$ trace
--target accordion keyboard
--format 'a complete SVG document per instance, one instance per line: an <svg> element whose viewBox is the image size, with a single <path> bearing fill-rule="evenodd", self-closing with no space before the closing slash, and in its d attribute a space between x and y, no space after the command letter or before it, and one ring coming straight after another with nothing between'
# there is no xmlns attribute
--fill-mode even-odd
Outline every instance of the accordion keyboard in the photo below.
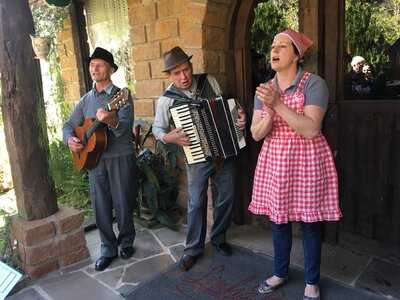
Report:
<svg viewBox="0 0 400 300"><path fill-rule="evenodd" d="M171 115L174 121L176 128L181 128L185 132L188 137L190 145L188 146L183 146L183 148L188 164L191 164L206 161L206 156L201 146L199 134L193 122L188 104L184 104L170 109Z"/></svg>

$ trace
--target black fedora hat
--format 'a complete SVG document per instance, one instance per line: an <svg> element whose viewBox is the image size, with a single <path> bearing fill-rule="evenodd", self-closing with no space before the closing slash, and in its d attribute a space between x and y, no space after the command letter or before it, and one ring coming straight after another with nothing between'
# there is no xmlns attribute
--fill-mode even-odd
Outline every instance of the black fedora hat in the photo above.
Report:
<svg viewBox="0 0 400 300"><path fill-rule="evenodd" d="M116 72L118 68L118 66L114 63L114 59L112 53L111 53L105 49L100 47L96 47L92 54L89 58L89 64L92 59L101 59L107 62L113 67Z"/></svg>
<svg viewBox="0 0 400 300"><path fill-rule="evenodd" d="M191 56L193 55L189 56L178 46L171 49L171 50L164 53L164 63L165 67L163 71L163 72L167 72L171 70L179 65L189 61L193 57Z"/></svg>

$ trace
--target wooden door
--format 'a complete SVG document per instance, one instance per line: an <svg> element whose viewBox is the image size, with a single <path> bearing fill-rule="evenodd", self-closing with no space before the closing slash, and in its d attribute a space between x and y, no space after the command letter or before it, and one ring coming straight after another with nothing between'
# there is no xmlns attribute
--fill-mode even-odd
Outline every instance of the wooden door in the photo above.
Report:
<svg viewBox="0 0 400 300"><path fill-rule="evenodd" d="M341 205L344 216L340 226L340 230L357 234L369 238L396 245L400 245L400 131L400 100L346 100L338 102L338 115L339 127L337 163L340 181L340 193Z"/></svg>

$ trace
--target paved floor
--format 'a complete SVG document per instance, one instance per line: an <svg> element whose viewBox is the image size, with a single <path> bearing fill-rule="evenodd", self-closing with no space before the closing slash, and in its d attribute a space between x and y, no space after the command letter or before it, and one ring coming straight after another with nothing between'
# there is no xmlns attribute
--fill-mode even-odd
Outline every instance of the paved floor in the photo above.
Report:
<svg viewBox="0 0 400 300"><path fill-rule="evenodd" d="M93 261L99 256L99 239L97 230L90 231L86 235L88 245L92 258L76 265L53 273L31 284L7 299L35 300L94 299L99 300L122 299L121 294L157 274L178 260L183 250L185 235L185 227L179 233L163 228L150 230L137 225L137 237L135 243L136 252L132 258L128 260L116 259L108 269L102 272L94 272ZM351 286L370 290L386 299L400 299L400 262L397 255L392 256L388 255L383 259L375 257L369 250L369 254L364 253L363 249L349 250L343 247L324 245L321 270L322 274ZM271 236L270 232L257 226L233 226L229 232L229 241L234 244L269 255L273 255ZM292 257L291 261L294 265L303 266L303 257L301 240L295 238L293 242Z"/></svg>

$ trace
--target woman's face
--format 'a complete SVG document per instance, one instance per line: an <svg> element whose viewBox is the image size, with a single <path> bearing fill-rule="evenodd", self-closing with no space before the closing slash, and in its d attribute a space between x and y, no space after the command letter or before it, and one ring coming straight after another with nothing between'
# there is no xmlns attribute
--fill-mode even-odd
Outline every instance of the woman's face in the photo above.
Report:
<svg viewBox="0 0 400 300"><path fill-rule="evenodd" d="M283 35L277 35L274 39L271 48L271 65L272 69L278 72L281 71L292 68L293 67L297 67L297 62L299 58L294 51L294 46L291 40L287 36Z"/></svg>

